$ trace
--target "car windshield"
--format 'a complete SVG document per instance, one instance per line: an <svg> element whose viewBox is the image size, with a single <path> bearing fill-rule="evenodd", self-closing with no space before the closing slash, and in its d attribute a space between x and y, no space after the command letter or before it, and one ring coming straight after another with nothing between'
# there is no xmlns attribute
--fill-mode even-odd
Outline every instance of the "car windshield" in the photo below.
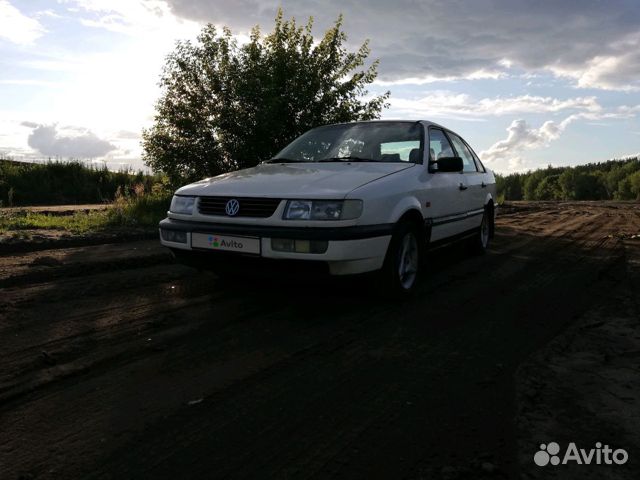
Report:
<svg viewBox="0 0 640 480"><path fill-rule="evenodd" d="M300 136L275 156L271 161L292 162L403 162L420 163L422 158L422 128L420 124L415 122L364 122L358 123L323 126L313 129Z"/></svg>

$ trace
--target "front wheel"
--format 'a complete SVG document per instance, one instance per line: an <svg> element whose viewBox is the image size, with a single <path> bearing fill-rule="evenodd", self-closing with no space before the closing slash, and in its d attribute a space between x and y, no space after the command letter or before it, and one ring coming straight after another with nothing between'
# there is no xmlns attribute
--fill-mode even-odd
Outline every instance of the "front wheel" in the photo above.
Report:
<svg viewBox="0 0 640 480"><path fill-rule="evenodd" d="M383 277L383 284L387 293L393 296L401 296L409 294L414 288L418 278L420 262L420 251L418 230L415 226L408 222L403 222L398 225L396 230L392 237L381 273Z"/></svg>

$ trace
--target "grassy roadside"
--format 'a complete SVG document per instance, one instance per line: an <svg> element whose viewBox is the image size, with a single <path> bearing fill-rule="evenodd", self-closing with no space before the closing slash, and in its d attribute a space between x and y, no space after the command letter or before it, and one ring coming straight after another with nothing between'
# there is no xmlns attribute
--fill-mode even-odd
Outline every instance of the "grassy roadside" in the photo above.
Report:
<svg viewBox="0 0 640 480"><path fill-rule="evenodd" d="M58 215L46 213L32 212L27 209L0 213L0 234L10 234L12 233L24 239L25 235L20 234L26 230L60 230L79 235L104 231L117 227L131 227L155 229L159 221L166 216L171 197L165 193L155 193L145 194L141 192L126 196L119 195L105 210L87 211L81 211L68 215Z"/></svg>
<svg viewBox="0 0 640 480"><path fill-rule="evenodd" d="M78 161L51 161L44 164L21 162L0 158L0 206L4 207L113 202L120 191L132 192L141 185L150 193L154 185L167 181L161 174L150 175L143 172L134 172L129 170L111 171L104 167L88 166Z"/></svg>
<svg viewBox="0 0 640 480"><path fill-rule="evenodd" d="M88 212L78 212L71 215L55 215L32 212L26 210L22 210L6 214L0 214L0 233L5 234L13 231L28 230L62 230L77 234L103 229L109 227L109 215L107 211Z"/></svg>
<svg viewBox="0 0 640 480"><path fill-rule="evenodd" d="M104 168L89 167L76 161L35 164L14 161L0 158L0 207L10 207L0 209L0 247L11 248L17 244L27 246L32 243L54 243L61 239L78 241L89 238L104 237L123 239L128 237L156 231L158 222L165 216L171 200L171 190L165 177L159 174L151 175L129 171L112 172ZM78 205L91 204L91 209L55 208L62 205ZM43 209L45 205L53 208Z"/></svg>

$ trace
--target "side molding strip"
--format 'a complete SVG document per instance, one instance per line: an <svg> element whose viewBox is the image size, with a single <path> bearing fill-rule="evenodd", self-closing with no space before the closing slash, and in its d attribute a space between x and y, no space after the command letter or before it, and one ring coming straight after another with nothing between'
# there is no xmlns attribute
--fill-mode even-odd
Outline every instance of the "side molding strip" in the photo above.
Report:
<svg viewBox="0 0 640 480"><path fill-rule="evenodd" d="M450 215L438 217L433 217L425 219L425 223L430 226L437 226L459 221L475 216L480 215L484 213L484 208L470 211L457 213Z"/></svg>

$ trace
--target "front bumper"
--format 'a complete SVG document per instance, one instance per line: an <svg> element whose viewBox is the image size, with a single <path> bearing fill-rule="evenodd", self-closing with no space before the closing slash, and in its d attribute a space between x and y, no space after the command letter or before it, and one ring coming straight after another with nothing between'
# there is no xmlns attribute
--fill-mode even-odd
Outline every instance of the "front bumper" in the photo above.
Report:
<svg viewBox="0 0 640 480"><path fill-rule="evenodd" d="M379 269L382 267L393 229L393 224L338 227L302 227L247 225L186 221L167 218L159 223L159 229L186 232L186 242L182 243L165 241L160 235L161 244L171 248L185 251L219 253L213 250L192 247L191 233L198 233L260 238L260 257L271 259L296 260L315 262L326 262L331 274L337 275L362 273ZM325 253L304 253L277 251L272 249L271 238L316 241L326 241L328 245ZM241 253L232 253L224 256L255 256Z"/></svg>

